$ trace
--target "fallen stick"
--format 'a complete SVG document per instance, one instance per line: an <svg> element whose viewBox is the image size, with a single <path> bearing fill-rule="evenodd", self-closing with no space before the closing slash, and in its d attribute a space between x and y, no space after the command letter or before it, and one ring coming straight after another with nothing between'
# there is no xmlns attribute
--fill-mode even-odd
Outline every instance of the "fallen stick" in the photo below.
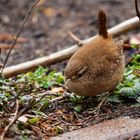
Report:
<svg viewBox="0 0 140 140"><path fill-rule="evenodd" d="M79 47L78 45L74 45L68 48L52 54L48 56L46 56L29 61L16 65L12 66L10 66L4 69L3 74L6 77L15 76L19 74L24 73L26 72L35 70L39 65L42 66L46 66L57 63L58 62L65 60L71 57L72 55ZM140 22L138 17L134 17L134 18L129 19L117 25L112 28L111 28L107 31L114 36L112 37L116 37L122 34L132 30L137 27L140 27ZM90 38L82 41L83 44L90 42L90 41L96 37L97 36L94 36Z"/></svg>

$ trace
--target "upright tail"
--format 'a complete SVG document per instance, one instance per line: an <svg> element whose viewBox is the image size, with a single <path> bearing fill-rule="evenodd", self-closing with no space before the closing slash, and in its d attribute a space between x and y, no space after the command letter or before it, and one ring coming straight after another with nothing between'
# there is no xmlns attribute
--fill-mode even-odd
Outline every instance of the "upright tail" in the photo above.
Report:
<svg viewBox="0 0 140 140"><path fill-rule="evenodd" d="M100 36L103 36L103 38L108 38L108 34L106 24L106 16L104 12L105 11L99 10L98 15L98 31Z"/></svg>

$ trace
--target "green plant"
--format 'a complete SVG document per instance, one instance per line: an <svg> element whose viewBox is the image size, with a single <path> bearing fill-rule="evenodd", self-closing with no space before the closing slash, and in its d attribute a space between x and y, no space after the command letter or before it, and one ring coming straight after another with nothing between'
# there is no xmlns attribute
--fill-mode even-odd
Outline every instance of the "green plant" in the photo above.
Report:
<svg viewBox="0 0 140 140"><path fill-rule="evenodd" d="M64 77L62 73L61 72L57 72L53 71L49 73L48 74L48 69L46 68L44 68L40 66L35 72L28 72L26 75L27 79L28 78L30 82L33 82L37 84L41 87L46 89L50 87L51 86L52 86L56 84L60 84L64 82Z"/></svg>
<svg viewBox="0 0 140 140"><path fill-rule="evenodd" d="M135 56L134 54L132 60L126 68L125 71L124 75L123 80L116 88L113 95L111 95L108 99L108 101L119 102L123 102L122 96L123 97L130 99L133 99L137 101L139 103L140 103L139 99L140 95L140 76L133 72L136 70L140 70L140 54L136 54Z"/></svg>

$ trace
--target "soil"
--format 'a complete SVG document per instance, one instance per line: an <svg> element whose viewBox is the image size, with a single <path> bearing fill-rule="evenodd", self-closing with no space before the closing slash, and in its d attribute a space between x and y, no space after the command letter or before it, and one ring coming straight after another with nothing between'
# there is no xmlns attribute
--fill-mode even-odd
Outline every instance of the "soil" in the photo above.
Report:
<svg viewBox="0 0 140 140"><path fill-rule="evenodd" d="M41 0L41 3L36 6L33 10L25 26L21 36L28 38L28 43L21 44L21 47L13 50L7 65L13 65L39 57L53 53L66 48L70 46L75 43L68 35L68 31L71 31L77 36L81 39L85 39L94 35L98 32L97 29L97 14L99 9L103 9L107 15L108 28L113 26L125 20L135 16L135 12L134 3L130 0L125 1L119 0L83 0L68 0L70 1L65 0L61 1L62 0ZM25 16L28 10L31 6L34 1L32 0L1 0L0 3L0 33L4 33L17 34L20 28L20 24L22 23ZM58 64L54 67L55 69L64 68L65 62ZM6 52L3 52L2 55L3 59L6 55ZM135 30L134 32L140 32Z"/></svg>
<svg viewBox="0 0 140 140"><path fill-rule="evenodd" d="M129 116L131 118L136 119L140 118L140 106L136 106L136 104L124 103L110 103L108 102L103 104L99 112L94 112L93 105L94 107L98 105L96 99L94 98L88 98L88 97L77 103L67 101L67 98L62 100L59 102L57 102L51 106L49 110L47 109L45 114L47 115L47 118L42 119L35 125L37 126L32 126L32 129L34 132L38 137L42 137L42 136L47 139L47 138L52 136L56 136L59 134L75 130L93 125L105 121L103 120L108 120L113 119L119 117ZM82 110L79 112L77 112L72 109L76 104L80 106L82 106ZM61 130L59 131L56 131L57 127Z"/></svg>

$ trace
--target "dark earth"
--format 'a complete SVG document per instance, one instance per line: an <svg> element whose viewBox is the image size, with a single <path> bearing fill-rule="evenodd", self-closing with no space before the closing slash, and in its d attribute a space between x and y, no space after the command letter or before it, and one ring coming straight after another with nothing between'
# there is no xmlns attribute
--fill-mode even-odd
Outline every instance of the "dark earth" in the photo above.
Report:
<svg viewBox="0 0 140 140"><path fill-rule="evenodd" d="M85 39L97 34L97 15L99 8L105 11L107 15L108 28L113 27L113 26L122 22L125 20L135 16L135 11L134 2L131 0L112 0L72 0L66 1L68 0L41 0L40 4L37 5L33 10L31 15L27 22L21 35L22 36L27 38L28 42L21 45L21 47L13 50L11 55L8 61L8 65L13 65L46 55L53 53L71 46L73 44L75 44L74 40L68 35L68 31L71 31L77 36L81 39ZM24 18L32 4L33 4L34 0L0 0L0 33L4 33L17 34L20 28L21 23L22 23ZM64 68L65 63L61 63L54 67L55 69ZM2 55L3 57L7 54L3 51ZM128 36L120 36L124 38L129 37ZM137 32L139 32L137 28Z"/></svg>

